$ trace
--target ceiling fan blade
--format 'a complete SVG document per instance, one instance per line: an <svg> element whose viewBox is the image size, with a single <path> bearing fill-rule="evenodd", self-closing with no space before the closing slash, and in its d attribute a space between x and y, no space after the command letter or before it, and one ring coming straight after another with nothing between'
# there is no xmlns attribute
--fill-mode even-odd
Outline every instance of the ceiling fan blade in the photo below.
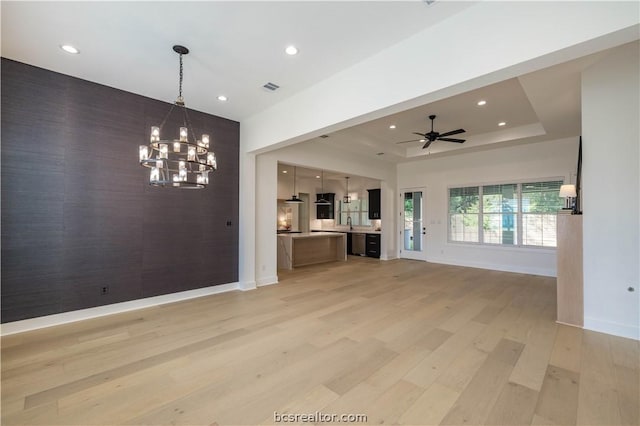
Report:
<svg viewBox="0 0 640 426"><path fill-rule="evenodd" d="M430 141L427 141L423 147L422 148L422 149L426 149L431 145L433 141L432 140L428 140Z"/></svg>
<svg viewBox="0 0 640 426"><path fill-rule="evenodd" d="M453 135L461 133L463 133L466 131L463 129L458 129L456 130L455 130L447 132L440 134L440 137L444 137Z"/></svg>
<svg viewBox="0 0 640 426"><path fill-rule="evenodd" d="M415 134L425 138L427 138L427 134L417 133L418 132L413 132L413 134Z"/></svg>
<svg viewBox="0 0 640 426"><path fill-rule="evenodd" d="M418 142L422 140L420 139L413 139L415 140L410 140L398 142L395 143L397 144L402 144L412 142Z"/></svg>
<svg viewBox="0 0 640 426"><path fill-rule="evenodd" d="M466 141L462 139L446 138L438 138L438 140L442 141L453 142L459 143L463 143Z"/></svg>

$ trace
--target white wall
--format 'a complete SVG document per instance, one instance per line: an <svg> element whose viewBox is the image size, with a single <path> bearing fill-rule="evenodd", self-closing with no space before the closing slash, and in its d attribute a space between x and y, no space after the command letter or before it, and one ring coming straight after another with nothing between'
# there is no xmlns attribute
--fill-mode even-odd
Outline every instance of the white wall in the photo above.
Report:
<svg viewBox="0 0 640 426"><path fill-rule="evenodd" d="M355 175L369 177L380 181L382 190L382 205L393 205L395 198L396 178L395 165L375 159L365 159L355 153L331 151L314 143L304 143L258 155L256 161L256 200L255 253L255 279L258 286L277 282L277 240L275 230L278 190L278 180L277 163L281 162L310 168L330 170L347 170ZM385 259L393 257L396 250L394 233L384 231L395 229L395 217L387 207L383 207L382 232L381 242L382 250L381 257ZM342 195L344 184L338 181L325 181L325 191ZM302 179L298 191L311 193L318 182L311 182L307 179Z"/></svg>
<svg viewBox="0 0 640 426"><path fill-rule="evenodd" d="M450 156L434 157L425 160L398 165L398 189L407 188L426 187L424 223L427 229L427 238L425 242L427 261L491 269L551 276L556 276L556 250L551 248L495 247L486 245L451 243L447 242L448 206L447 187L454 186L517 182L527 179L552 178L563 177L567 182L576 169L578 150L578 136L572 138Z"/></svg>
<svg viewBox="0 0 640 426"><path fill-rule="evenodd" d="M445 20L390 47L243 121L242 137L246 151L257 151L300 141L464 92L634 40L637 35L631 27L639 25L639 2L589 1L560 2L536 1L483 1L469 7ZM445 72L432 64L446 64Z"/></svg>
<svg viewBox="0 0 640 426"><path fill-rule="evenodd" d="M640 77L638 43L632 43L616 51L588 69L583 74L582 84L583 168L584 296L585 328L636 339L640 339L640 305L639 266L640 262L639 201L639 160L640 154L639 109ZM636 292L628 292L627 287L634 287Z"/></svg>

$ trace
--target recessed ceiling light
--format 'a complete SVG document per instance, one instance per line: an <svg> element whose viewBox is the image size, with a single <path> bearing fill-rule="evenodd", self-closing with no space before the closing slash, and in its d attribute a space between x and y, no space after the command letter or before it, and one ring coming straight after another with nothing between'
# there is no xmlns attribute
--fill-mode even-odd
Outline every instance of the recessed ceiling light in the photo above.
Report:
<svg viewBox="0 0 640 426"><path fill-rule="evenodd" d="M393 125L393 124L389 126L389 129L396 129L396 125Z"/></svg>
<svg viewBox="0 0 640 426"><path fill-rule="evenodd" d="M224 95L219 95L217 98L218 100L223 102L228 100L228 98Z"/></svg>
<svg viewBox="0 0 640 426"><path fill-rule="evenodd" d="M314 176L318 179L320 179L321 176L319 175Z"/></svg>
<svg viewBox="0 0 640 426"><path fill-rule="evenodd" d="M283 170L283 171L281 172L285 174L289 172L287 170Z"/></svg>
<svg viewBox="0 0 640 426"><path fill-rule="evenodd" d="M420 139L419 142L426 142L426 140L424 139Z"/></svg>
<svg viewBox="0 0 640 426"><path fill-rule="evenodd" d="M499 121L498 126L504 126L508 123L504 122L500 122Z"/></svg>
<svg viewBox="0 0 640 426"><path fill-rule="evenodd" d="M481 100L477 102L477 105L480 106L486 105L487 102L485 100Z"/></svg>
<svg viewBox="0 0 640 426"><path fill-rule="evenodd" d="M287 54L292 56L297 54L298 53L298 49L295 46L291 45L285 49L285 51Z"/></svg>
<svg viewBox="0 0 640 426"><path fill-rule="evenodd" d="M79 50L73 46L71 45L66 44L60 46L61 49L68 53L74 54L78 54L79 52Z"/></svg>

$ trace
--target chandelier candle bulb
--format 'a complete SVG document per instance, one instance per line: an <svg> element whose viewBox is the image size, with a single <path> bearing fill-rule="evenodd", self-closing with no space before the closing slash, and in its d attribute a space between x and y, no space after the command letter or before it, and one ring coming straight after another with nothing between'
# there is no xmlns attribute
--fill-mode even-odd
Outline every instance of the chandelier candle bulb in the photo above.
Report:
<svg viewBox="0 0 640 426"><path fill-rule="evenodd" d="M187 161L196 161L196 148L192 146L189 146L187 156Z"/></svg>
<svg viewBox="0 0 640 426"><path fill-rule="evenodd" d="M158 142L160 139L160 132L159 127L155 126L152 126L151 129L151 134L150 141L153 142Z"/></svg>
<svg viewBox="0 0 640 426"><path fill-rule="evenodd" d="M149 159L148 151L148 147L144 145L140 145L139 148L139 158L141 162Z"/></svg>
<svg viewBox="0 0 640 426"><path fill-rule="evenodd" d="M159 158L164 159L168 159L168 148L167 144L160 144L159 147Z"/></svg>
<svg viewBox="0 0 640 426"><path fill-rule="evenodd" d="M188 131L186 127L180 127L179 136L180 134L180 141L183 142L187 142L188 140Z"/></svg>
<svg viewBox="0 0 640 426"><path fill-rule="evenodd" d="M150 177L150 182L152 183L159 180L159 171L157 167L153 167L151 168Z"/></svg>
<svg viewBox="0 0 640 426"><path fill-rule="evenodd" d="M161 160L156 160L156 168L161 169L163 168L164 164L165 163Z"/></svg>
<svg viewBox="0 0 640 426"><path fill-rule="evenodd" d="M173 151L177 153L179 153L181 149L181 145L180 142L174 142L173 145Z"/></svg>
<svg viewBox="0 0 640 426"><path fill-rule="evenodd" d="M209 146L209 135L205 134L203 134L202 137L202 143L203 147L207 148L208 150Z"/></svg>
<svg viewBox="0 0 640 426"><path fill-rule="evenodd" d="M217 169L216 159L214 154L213 153L209 153L207 156L207 164L213 166L215 170L216 167Z"/></svg>

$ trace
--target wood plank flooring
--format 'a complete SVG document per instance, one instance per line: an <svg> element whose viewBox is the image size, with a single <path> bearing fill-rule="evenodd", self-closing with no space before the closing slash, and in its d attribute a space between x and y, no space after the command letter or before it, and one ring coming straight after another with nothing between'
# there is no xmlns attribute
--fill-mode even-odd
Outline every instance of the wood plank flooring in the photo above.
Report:
<svg viewBox="0 0 640 426"><path fill-rule="evenodd" d="M226 293L2 338L2 425L87 425L118 424L235 425L274 424L274 414L364 414L368 424L615 425L639 425L639 343L634 341L555 324L556 279L403 260L385 261L350 256L348 261L280 271L280 284L248 292Z"/></svg>

